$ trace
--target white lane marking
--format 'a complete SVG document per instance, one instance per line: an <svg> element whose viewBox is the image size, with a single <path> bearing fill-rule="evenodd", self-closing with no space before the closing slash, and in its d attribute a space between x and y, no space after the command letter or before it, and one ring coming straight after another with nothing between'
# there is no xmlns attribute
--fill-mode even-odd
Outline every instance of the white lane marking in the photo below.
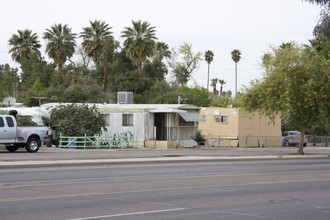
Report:
<svg viewBox="0 0 330 220"><path fill-rule="evenodd" d="M138 215L145 214L157 213L168 212L179 211L189 209L187 208L178 208L176 209L170 209L160 210L146 211L142 212L126 213L110 215L100 216L88 217L82 218L68 219L71 220L88 220L95 219L108 218L124 216Z"/></svg>

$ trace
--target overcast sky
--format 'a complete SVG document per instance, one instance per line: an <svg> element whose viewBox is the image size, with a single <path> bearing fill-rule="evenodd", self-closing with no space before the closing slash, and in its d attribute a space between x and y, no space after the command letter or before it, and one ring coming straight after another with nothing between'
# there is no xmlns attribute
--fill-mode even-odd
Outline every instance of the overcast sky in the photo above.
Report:
<svg viewBox="0 0 330 220"><path fill-rule="evenodd" d="M131 25L131 20L137 20L148 21L151 25L156 27L156 33L158 40L166 43L171 47L177 47L185 42L192 44L193 52L212 50L215 56L210 68L210 79L214 78L223 79L227 82L224 87L225 91L230 90L235 92L234 64L230 54L233 49L241 49L242 57L238 65L238 91L244 85L248 85L251 80L261 77L262 71L260 67L262 53L269 51L271 46L277 46L284 42L294 41L300 44L307 44L309 39L313 38L312 31L318 19L320 8L301 0L168 0L164 1L156 0L74 0L5 0L1 1L0 26L0 64L8 63L13 67L19 66L11 60L8 43L9 38L19 30L29 29L38 34L42 47L41 51L46 59L50 59L44 54L45 44L42 35L46 28L59 23L67 24L77 35L81 32L83 27L89 26L89 21L100 20L107 22L112 28L116 40L123 41L120 37L122 29ZM191 86L194 82L206 88L207 78L207 64L203 58L199 70L192 74ZM82 40L78 39L79 45Z"/></svg>

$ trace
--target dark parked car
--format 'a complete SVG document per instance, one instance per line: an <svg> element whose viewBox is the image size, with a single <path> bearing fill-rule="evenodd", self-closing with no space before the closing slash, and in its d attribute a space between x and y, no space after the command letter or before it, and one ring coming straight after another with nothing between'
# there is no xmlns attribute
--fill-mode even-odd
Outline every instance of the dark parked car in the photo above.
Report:
<svg viewBox="0 0 330 220"><path fill-rule="evenodd" d="M283 132L282 137L282 145L285 146L292 146L299 145L300 140L301 132L297 131L285 131L287 132ZM304 136L304 141L303 146L306 146L307 144L307 136Z"/></svg>

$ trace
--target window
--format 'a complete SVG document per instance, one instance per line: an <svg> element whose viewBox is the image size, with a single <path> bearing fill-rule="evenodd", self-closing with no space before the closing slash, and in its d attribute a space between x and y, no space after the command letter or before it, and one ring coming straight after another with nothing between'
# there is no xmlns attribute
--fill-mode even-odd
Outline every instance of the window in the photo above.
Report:
<svg viewBox="0 0 330 220"><path fill-rule="evenodd" d="M224 123L228 123L228 116L226 115L216 115L215 114L214 119L216 122Z"/></svg>
<svg viewBox="0 0 330 220"><path fill-rule="evenodd" d="M221 119L220 122L223 123L228 123L228 116L226 115L221 115Z"/></svg>
<svg viewBox="0 0 330 220"><path fill-rule="evenodd" d="M12 118L10 117L6 117L6 119L8 127L14 127L14 123Z"/></svg>
<svg viewBox="0 0 330 220"><path fill-rule="evenodd" d="M180 115L179 118L179 126L195 126L195 122L193 121L185 121Z"/></svg>
<svg viewBox="0 0 330 220"><path fill-rule="evenodd" d="M4 122L2 117L0 117L0 127L4 127Z"/></svg>
<svg viewBox="0 0 330 220"><path fill-rule="evenodd" d="M122 117L122 126L133 126L133 114L123 114Z"/></svg>

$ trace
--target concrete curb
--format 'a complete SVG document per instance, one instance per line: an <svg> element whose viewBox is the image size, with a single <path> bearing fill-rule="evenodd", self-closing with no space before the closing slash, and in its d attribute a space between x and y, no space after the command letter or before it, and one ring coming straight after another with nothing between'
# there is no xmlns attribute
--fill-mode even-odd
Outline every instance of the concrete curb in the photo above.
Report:
<svg viewBox="0 0 330 220"><path fill-rule="evenodd" d="M225 162L234 161L269 160L278 160L301 159L330 159L329 155L269 155L267 156L231 156L223 157L201 156L190 156L168 157L139 158L133 158L111 159L92 159L70 160L65 160L31 161L4 161L0 162L0 169L19 168L52 167L77 166L87 166L102 165L107 166L107 165L130 164L137 164L160 163L169 163L192 162Z"/></svg>

